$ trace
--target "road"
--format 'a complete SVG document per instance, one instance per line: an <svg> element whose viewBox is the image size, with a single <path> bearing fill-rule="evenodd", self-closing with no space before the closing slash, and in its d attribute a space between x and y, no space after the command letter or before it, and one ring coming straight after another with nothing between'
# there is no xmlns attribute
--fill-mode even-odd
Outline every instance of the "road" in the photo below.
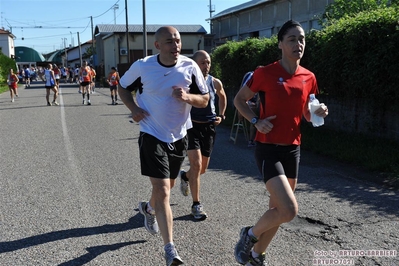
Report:
<svg viewBox="0 0 399 266"><path fill-rule="evenodd" d="M0 94L0 155L1 161L0 186L0 265L14 266L43 265L100 265L165 265L161 237L149 235L143 226L143 218L138 212L137 203L150 197L150 184L148 178L140 175L137 140L140 126L129 122L129 112L123 104L112 106L108 88L100 88L91 96L92 106L82 105L82 98L75 85L61 84L60 106L46 106L44 84L38 83L29 88L20 88L20 97L12 104L7 93ZM306 265L399 265L399 195L397 190L391 190L357 179L370 173L302 150L299 181L296 193L299 205L299 214L292 222L282 225L267 254L269 265L277 266ZM253 224L268 207L268 195L256 169L253 158L253 148L248 148L242 135L236 144L229 140L230 128L220 126L208 172L202 178L202 201L209 218L201 222L194 221L190 215L191 198L182 196L178 187L172 188L171 203L174 218L174 241L186 265L236 265L233 252L241 227ZM189 167L186 159L183 168Z"/></svg>

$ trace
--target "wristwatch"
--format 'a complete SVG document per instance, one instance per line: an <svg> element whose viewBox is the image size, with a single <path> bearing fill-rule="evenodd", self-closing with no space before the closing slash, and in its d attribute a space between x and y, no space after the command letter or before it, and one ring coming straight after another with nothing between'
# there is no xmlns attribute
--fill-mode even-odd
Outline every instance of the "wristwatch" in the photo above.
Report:
<svg viewBox="0 0 399 266"><path fill-rule="evenodd" d="M251 122L252 125L254 125L258 122L259 118L257 117L253 117L250 122Z"/></svg>

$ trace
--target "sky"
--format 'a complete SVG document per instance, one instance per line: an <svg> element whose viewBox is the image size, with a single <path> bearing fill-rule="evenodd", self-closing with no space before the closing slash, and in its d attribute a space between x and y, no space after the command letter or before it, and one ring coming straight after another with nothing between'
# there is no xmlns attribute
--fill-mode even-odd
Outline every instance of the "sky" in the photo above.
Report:
<svg viewBox="0 0 399 266"><path fill-rule="evenodd" d="M14 46L23 46L32 48L41 53L48 53L66 47L78 45L78 31L81 44L91 39L92 29L91 16L93 21L93 32L97 24L126 24L125 5L125 0L0 0L1 27L12 32L16 37ZM213 16L227 9L251 1L249 0L179 0L175 1L169 0L127 0L128 18L128 24L143 24L143 1L145 1L145 16L147 25L152 24L170 25L177 24L189 24L202 25L209 34L210 31L209 24L207 20L210 16L210 3L214 9Z"/></svg>

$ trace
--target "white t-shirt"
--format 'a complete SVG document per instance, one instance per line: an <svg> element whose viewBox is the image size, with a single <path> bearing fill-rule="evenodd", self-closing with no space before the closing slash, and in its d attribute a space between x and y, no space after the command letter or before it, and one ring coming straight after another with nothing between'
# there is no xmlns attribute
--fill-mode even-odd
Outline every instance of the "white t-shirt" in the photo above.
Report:
<svg viewBox="0 0 399 266"><path fill-rule="evenodd" d="M136 99L139 107L147 111L150 115L140 121L140 131L145 132L153 136L166 143L172 143L184 137L192 126L190 115L191 105L180 101L172 97L173 86L186 88L186 91L195 94L204 94L208 93L208 89L201 71L196 63L186 56L179 56L177 63L173 66L163 66L158 60L158 55L154 55L135 61L126 73L120 78L120 84L123 88L131 90L135 89L128 86L132 85L137 88Z"/></svg>

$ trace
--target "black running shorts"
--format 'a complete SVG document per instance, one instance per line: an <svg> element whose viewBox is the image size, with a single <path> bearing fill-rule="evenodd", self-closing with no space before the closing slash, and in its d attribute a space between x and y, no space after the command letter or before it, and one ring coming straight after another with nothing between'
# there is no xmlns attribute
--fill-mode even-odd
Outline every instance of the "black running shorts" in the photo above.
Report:
<svg viewBox="0 0 399 266"><path fill-rule="evenodd" d="M183 162L186 156L187 146L187 135L183 138L173 143L166 143L161 141L148 133L140 132L139 140L138 141L140 153L141 174L150 177L164 179L168 178L172 179L176 179L180 171Z"/></svg>
<svg viewBox="0 0 399 266"><path fill-rule="evenodd" d="M298 175L300 156L300 145L287 145L289 146L261 143L257 142L255 150L255 157L258 168L263 177L264 183L265 183L270 179L277 176L282 175L286 176L287 178L291 178L296 179Z"/></svg>
<svg viewBox="0 0 399 266"><path fill-rule="evenodd" d="M206 157L210 157L214 146L216 134L215 125L212 123L197 123L193 121L193 128L189 129L187 133L188 137L188 150L196 150L201 149L201 155Z"/></svg>

